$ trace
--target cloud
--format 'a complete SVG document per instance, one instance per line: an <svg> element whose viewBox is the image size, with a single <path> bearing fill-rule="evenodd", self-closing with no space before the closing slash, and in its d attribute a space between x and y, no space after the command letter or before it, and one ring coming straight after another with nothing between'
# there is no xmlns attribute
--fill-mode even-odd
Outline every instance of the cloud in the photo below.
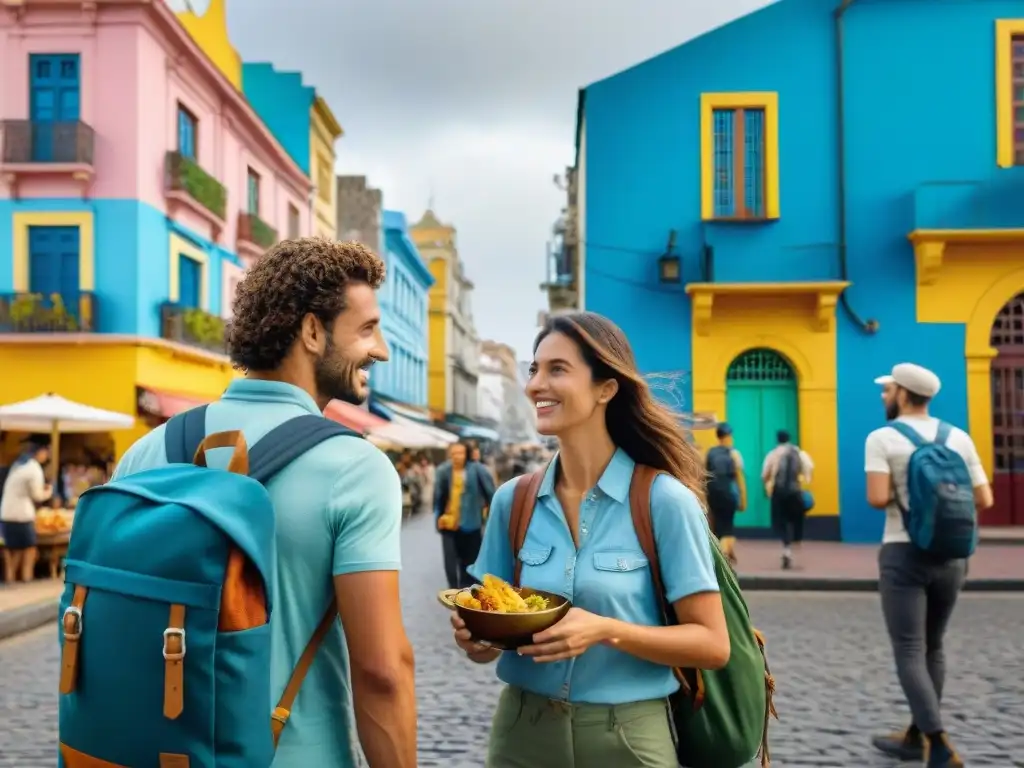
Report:
<svg viewBox="0 0 1024 768"><path fill-rule="evenodd" d="M458 227L460 252L477 287L474 306L479 334L511 344L522 357L528 354L538 312L547 302L538 285L545 279L545 246L565 199L551 179L573 161L576 89L652 56L724 22L768 4L763 0L436 0L236 0L228 6L230 33L245 61L272 61L278 68L299 70L329 103L347 133L339 143L339 172L367 174L372 184L384 190L385 204L417 219L433 194L438 215ZM204 10L208 0L192 0L196 12Z"/></svg>

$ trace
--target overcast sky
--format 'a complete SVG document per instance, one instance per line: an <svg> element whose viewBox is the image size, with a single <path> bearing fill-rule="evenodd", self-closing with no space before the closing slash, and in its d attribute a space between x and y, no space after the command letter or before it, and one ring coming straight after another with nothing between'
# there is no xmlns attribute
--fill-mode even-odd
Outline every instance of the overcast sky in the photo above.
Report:
<svg viewBox="0 0 1024 768"><path fill-rule="evenodd" d="M229 27L234 43L245 61L270 61L280 68L299 70L329 103L346 132L339 142L338 173L365 174L384 194L385 205L417 220L433 196L437 216L457 226L461 256L475 285L474 312L480 336L510 343L522 359L529 355L538 312L547 302L538 287L545 277L545 245L565 199L551 179L573 161L576 89L641 61L731 19L769 3L762 0L292 0L228 0ZM206 1L192 0L197 13L205 9Z"/></svg>

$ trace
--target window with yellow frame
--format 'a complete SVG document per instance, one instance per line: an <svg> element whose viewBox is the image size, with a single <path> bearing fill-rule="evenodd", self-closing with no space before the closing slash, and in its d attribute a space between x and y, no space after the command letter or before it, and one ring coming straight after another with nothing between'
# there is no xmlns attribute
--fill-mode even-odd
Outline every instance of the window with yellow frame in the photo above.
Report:
<svg viewBox="0 0 1024 768"><path fill-rule="evenodd" d="M1002 167L1024 166L1024 19L996 21L996 105L998 165Z"/></svg>
<svg viewBox="0 0 1024 768"><path fill-rule="evenodd" d="M706 220L739 221L760 221L776 219L779 215L778 132L778 94L773 92L750 92L746 93L702 93L701 103L702 151L702 218Z"/></svg>

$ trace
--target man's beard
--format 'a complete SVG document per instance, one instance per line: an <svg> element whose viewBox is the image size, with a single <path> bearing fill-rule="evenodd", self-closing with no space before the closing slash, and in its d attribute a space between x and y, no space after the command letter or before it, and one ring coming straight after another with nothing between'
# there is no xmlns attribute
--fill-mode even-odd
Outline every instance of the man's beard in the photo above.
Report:
<svg viewBox="0 0 1024 768"><path fill-rule="evenodd" d="M897 402L894 400L886 404L886 416L887 420L892 421L899 417L900 413L900 408Z"/></svg>
<svg viewBox="0 0 1024 768"><path fill-rule="evenodd" d="M317 359L314 371L315 383L318 391L322 396L360 406L366 399L366 394L357 390L360 367L373 363L372 358L354 362L347 360L339 354L330 335L328 335L326 347L323 355Z"/></svg>

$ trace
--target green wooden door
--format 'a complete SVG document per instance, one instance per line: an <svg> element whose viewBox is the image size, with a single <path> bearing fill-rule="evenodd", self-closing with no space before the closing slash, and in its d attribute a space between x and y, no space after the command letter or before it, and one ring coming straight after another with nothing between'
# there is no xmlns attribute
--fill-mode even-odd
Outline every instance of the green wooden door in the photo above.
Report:
<svg viewBox="0 0 1024 768"><path fill-rule="evenodd" d="M733 429L734 442L744 461L748 492L747 511L736 516L736 525L740 527L765 528L770 526L770 506L759 477L765 455L777 444L776 432L785 428L797 441L799 433L799 419L796 375L790 364L780 354L768 349L755 349L744 353L735 359L728 370L726 386L726 419Z"/></svg>

